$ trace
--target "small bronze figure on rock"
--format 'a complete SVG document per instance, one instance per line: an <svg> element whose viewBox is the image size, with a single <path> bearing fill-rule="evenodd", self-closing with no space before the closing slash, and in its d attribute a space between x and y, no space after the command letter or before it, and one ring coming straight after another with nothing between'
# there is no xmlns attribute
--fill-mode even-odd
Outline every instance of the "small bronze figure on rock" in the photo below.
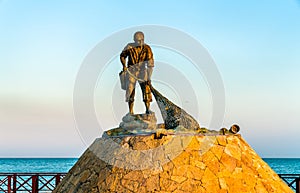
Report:
<svg viewBox="0 0 300 193"><path fill-rule="evenodd" d="M146 110L146 114L150 114L150 102L152 102L152 97L150 87L151 81L151 77L154 65L153 54L150 46L144 43L144 36L143 32L139 31L134 34L134 42L127 44L120 55L120 59L123 66L123 72L126 73L126 102L128 102L129 110L130 114L134 114L133 110L135 93L135 89L136 81L138 81L140 85L143 95L143 100L145 104ZM126 65L126 59L128 60Z"/></svg>

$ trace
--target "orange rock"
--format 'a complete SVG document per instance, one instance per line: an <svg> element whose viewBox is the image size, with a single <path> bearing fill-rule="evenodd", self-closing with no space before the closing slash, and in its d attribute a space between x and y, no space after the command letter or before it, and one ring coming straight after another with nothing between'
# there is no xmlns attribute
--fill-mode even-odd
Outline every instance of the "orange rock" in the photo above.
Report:
<svg viewBox="0 0 300 193"><path fill-rule="evenodd" d="M183 182L183 183L179 185L179 189L184 191L187 192L194 192L196 188L200 186L201 182L199 181L198 181L191 179L187 179L187 180Z"/></svg>
<svg viewBox="0 0 300 193"><path fill-rule="evenodd" d="M216 176L219 170L220 164L220 162L216 156L210 151L209 151L204 155L203 156L203 160L208 168L209 168ZM206 155L208 156L205 156Z"/></svg>
<svg viewBox="0 0 300 193"><path fill-rule="evenodd" d="M217 178L213 172L208 168L206 168L203 175L201 180L203 184L204 184L209 181L216 180L217 180Z"/></svg>
<svg viewBox="0 0 300 193"><path fill-rule="evenodd" d="M268 192L260 181L258 181L255 187L256 192L259 193L268 193Z"/></svg>
<svg viewBox="0 0 300 193"><path fill-rule="evenodd" d="M229 188L228 187L225 179L223 178L218 178L219 180L220 188L224 190L227 190L227 192Z"/></svg>
<svg viewBox="0 0 300 193"><path fill-rule="evenodd" d="M227 145L227 141L226 138L228 137L223 135L221 136L222 135L216 137L217 139L218 144L222 146L226 146Z"/></svg>
<svg viewBox="0 0 300 193"><path fill-rule="evenodd" d="M202 160L202 155L201 157L199 151L191 151L187 153L189 153L190 166L191 165L195 166L201 162L203 163Z"/></svg>
<svg viewBox="0 0 300 193"><path fill-rule="evenodd" d="M233 157L229 155L224 153L221 158L220 163L224 165L225 166L225 170L230 171L228 172L232 173L236 167L236 159Z"/></svg>
<svg viewBox="0 0 300 193"><path fill-rule="evenodd" d="M178 186L178 183L170 179L166 178L160 178L160 187L162 191L171 192L175 190Z"/></svg>
<svg viewBox="0 0 300 193"><path fill-rule="evenodd" d="M188 165L190 164L190 154L188 153L182 153L180 154L172 160L172 161L175 166Z"/></svg>
<svg viewBox="0 0 300 193"><path fill-rule="evenodd" d="M160 139L154 139L153 136L135 136L115 138L113 140L120 143L120 147L111 147L105 138L97 139L85 153L81 157L53 193L78 192L104 193L117 192L127 193L131 192L145 193L149 192L164 193L253 193L265 193L269 192L284 193L291 193L293 192L278 176L256 153L243 139L240 135L193 136L175 135L170 136L165 136ZM153 148L158 148L159 152L153 153ZM143 165L145 169L138 169ZM154 168L147 168L147 166L153 166ZM123 144L128 144L125 149ZM158 159L154 161L154 157Z"/></svg>
<svg viewBox="0 0 300 193"><path fill-rule="evenodd" d="M238 160L241 160L241 151L239 147L239 146L231 144L230 144L226 145L226 146L224 150L224 153L228 154L229 156L233 157Z"/></svg>
<svg viewBox="0 0 300 193"><path fill-rule="evenodd" d="M224 147L219 145L213 145L215 146L211 147L210 151L220 160L221 157L224 151Z"/></svg>
<svg viewBox="0 0 300 193"><path fill-rule="evenodd" d="M240 168L236 167L232 174L232 176L236 179L242 179L243 178L243 174L242 176L243 172L242 168Z"/></svg>
<svg viewBox="0 0 300 193"><path fill-rule="evenodd" d="M153 176L152 176L147 179L146 180L146 187L147 191L151 192L155 191L160 190L159 180L159 176L157 175Z"/></svg>
<svg viewBox="0 0 300 193"><path fill-rule="evenodd" d="M185 181L186 179L187 181L187 177L181 176L171 176L171 180L177 182L177 183L181 183Z"/></svg>
<svg viewBox="0 0 300 193"><path fill-rule="evenodd" d="M122 186L131 191L137 192L139 189L139 183L137 181L133 181L125 179L122 179L121 182Z"/></svg>
<svg viewBox="0 0 300 193"><path fill-rule="evenodd" d="M188 151L186 152L196 150L197 152L200 148L200 146L199 142L196 137L192 137L189 139L188 137L187 140L188 138L187 142L187 146L185 147L185 151Z"/></svg>
<svg viewBox="0 0 300 193"><path fill-rule="evenodd" d="M124 175L123 179L129 179L133 181L137 181L143 178L143 175L141 171L135 170L133 171L132 171L128 173L125 175Z"/></svg>

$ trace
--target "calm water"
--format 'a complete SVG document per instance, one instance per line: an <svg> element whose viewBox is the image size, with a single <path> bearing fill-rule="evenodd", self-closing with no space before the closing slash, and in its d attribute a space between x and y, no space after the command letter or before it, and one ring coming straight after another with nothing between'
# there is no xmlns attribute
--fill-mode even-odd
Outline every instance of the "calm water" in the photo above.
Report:
<svg viewBox="0 0 300 193"><path fill-rule="evenodd" d="M46 172L61 173L68 172L69 169L75 164L78 159L76 158L0 158L0 173L41 173Z"/></svg>
<svg viewBox="0 0 300 193"><path fill-rule="evenodd" d="M300 158L264 158L263 160L268 163L271 168L277 173L284 174L300 174Z"/></svg>
<svg viewBox="0 0 300 193"><path fill-rule="evenodd" d="M76 158L0 158L0 173L23 173L30 172L28 173L45 172L67 172L75 164L78 159ZM300 174L300 158L263 158L271 167L275 172L284 174L287 173L291 173Z"/></svg>

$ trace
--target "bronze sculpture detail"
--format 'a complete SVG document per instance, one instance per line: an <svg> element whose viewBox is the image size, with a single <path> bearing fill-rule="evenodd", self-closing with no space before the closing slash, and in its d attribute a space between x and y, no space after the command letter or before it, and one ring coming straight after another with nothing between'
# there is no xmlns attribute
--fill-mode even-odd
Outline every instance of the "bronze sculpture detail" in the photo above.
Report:
<svg viewBox="0 0 300 193"><path fill-rule="evenodd" d="M198 123L191 115L184 111L184 110L173 103L151 86L150 87L152 92L157 102L163 118L165 125L165 129L176 129L176 127L181 126L188 128L191 130L198 130L200 129L200 125Z"/></svg>
<svg viewBox="0 0 300 193"><path fill-rule="evenodd" d="M240 129L238 125L233 125L229 130L225 128L220 129L220 131L209 130L205 128L200 128L200 126L196 119L164 96L151 85L151 77L154 65L153 53L149 45L144 43L144 36L143 32L139 31L134 34L134 42L126 45L120 55L120 60L123 66L123 70L120 74L121 85L122 89L126 90L126 102L128 102L129 110L129 114L123 117L122 121L119 126L120 130L115 128L116 133L124 132L135 133L142 132L148 130L155 130L159 128L162 128L166 130L173 130L180 131L182 128L193 133L200 133L205 134L218 133L223 135L230 134L237 134ZM146 114L134 114L133 110L135 93L135 86L137 81L139 82L143 95L143 99L146 109ZM157 120L154 113L150 111L150 102L152 102L152 94L153 94L160 110L164 122L163 127L155 124Z"/></svg>
<svg viewBox="0 0 300 193"><path fill-rule="evenodd" d="M140 85L143 95L143 100L145 104L146 110L146 114L150 114L150 102L152 102L152 97L150 87L151 81L151 77L154 65L153 54L150 46L144 43L144 36L143 32L139 31L134 34L134 42L127 44L120 55L120 60L123 66L123 72L128 72L126 77L127 81L126 88L126 102L128 102L129 110L130 114L133 114L134 99L135 93L135 89L136 81L138 81ZM127 66L126 63L126 58L127 60Z"/></svg>

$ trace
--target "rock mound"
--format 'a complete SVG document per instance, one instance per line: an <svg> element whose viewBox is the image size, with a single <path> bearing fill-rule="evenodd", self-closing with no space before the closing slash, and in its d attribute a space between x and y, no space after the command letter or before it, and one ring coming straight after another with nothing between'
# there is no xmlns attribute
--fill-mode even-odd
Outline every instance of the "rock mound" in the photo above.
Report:
<svg viewBox="0 0 300 193"><path fill-rule="evenodd" d="M151 135L143 136L138 135L134 136L123 136L98 138L86 151L55 190L54 193L121 193L144 192L179 193L244 193L248 192L259 193L277 192L284 193L291 193L293 192L278 176L255 152L240 135L215 135L211 136L195 135L168 135L158 139Z"/></svg>

